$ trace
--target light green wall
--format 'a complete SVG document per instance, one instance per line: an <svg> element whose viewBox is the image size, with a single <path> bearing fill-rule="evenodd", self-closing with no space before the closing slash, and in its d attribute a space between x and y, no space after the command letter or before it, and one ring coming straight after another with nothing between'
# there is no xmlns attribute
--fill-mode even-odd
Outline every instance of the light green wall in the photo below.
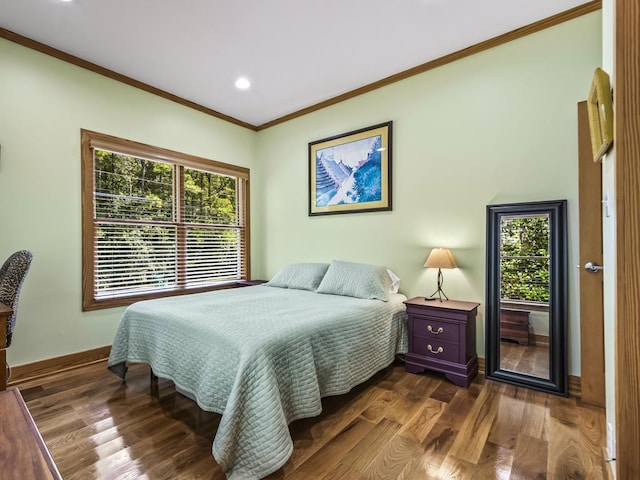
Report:
<svg viewBox="0 0 640 480"><path fill-rule="evenodd" d="M251 168L253 278L268 278L285 264L300 261L329 261L333 258L388 265L402 277L402 291L410 296L429 294L435 289L435 272L421 267L431 246L450 246L461 268L445 272L445 290L450 297L484 303L485 204L563 198L569 199L570 266L577 262L577 188L576 103L586 97L593 70L601 61L600 13L594 13L258 133L243 129L0 39L0 208L3 224L0 257L22 248L32 249L36 257L23 291L14 343L8 352L10 364L16 365L111 344L122 309L81 312L80 128L88 129ZM393 212L316 217L307 217L307 142L393 119ZM577 275L570 269L570 373L579 374ZM478 321L478 352L483 355L482 308Z"/></svg>
<svg viewBox="0 0 640 480"><path fill-rule="evenodd" d="M0 257L5 258L15 250L32 249L35 258L23 289L14 341L8 352L9 364L16 365L111 344L122 308L86 313L81 312L81 257L80 128L88 129L216 160L253 168L256 133L228 123L4 40L0 39L0 210L1 216Z"/></svg>
<svg viewBox="0 0 640 480"><path fill-rule="evenodd" d="M601 14L596 12L355 98L258 133L256 176L261 180L252 192L260 198L260 209L252 224L262 239L255 271L266 279L287 263L302 261L327 261L338 259L387 265L402 278L401 291L410 297L433 293L436 272L422 267L429 250L436 246L450 246L461 268L445 272L444 291L452 298L485 303L485 206L489 204L538 200L567 199L569 203L569 266L577 263L577 102L586 99L594 69L601 61ZM393 211L316 217L308 217L308 142L393 119ZM570 326L570 374L579 375L579 311L576 269L569 268ZM484 355L483 310L481 306L478 322L478 353Z"/></svg>

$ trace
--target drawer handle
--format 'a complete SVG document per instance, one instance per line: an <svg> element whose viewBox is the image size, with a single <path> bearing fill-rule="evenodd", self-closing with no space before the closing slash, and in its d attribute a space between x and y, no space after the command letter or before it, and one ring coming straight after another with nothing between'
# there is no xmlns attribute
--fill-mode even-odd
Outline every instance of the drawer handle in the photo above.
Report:
<svg viewBox="0 0 640 480"><path fill-rule="evenodd" d="M444 331L442 327L439 327L435 332L430 324L429 326L428 324L427 330L431 333L435 335L441 334Z"/></svg>
<svg viewBox="0 0 640 480"><path fill-rule="evenodd" d="M428 351L429 351L434 354L439 354L443 352L444 350L442 346L438 347L437 350L433 350L433 348L431 344L428 344L427 347Z"/></svg>

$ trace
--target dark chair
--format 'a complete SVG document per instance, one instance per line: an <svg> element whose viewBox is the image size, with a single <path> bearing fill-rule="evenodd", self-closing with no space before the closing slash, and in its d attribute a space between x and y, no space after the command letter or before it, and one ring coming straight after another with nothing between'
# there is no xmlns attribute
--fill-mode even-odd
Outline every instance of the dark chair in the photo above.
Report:
<svg viewBox="0 0 640 480"><path fill-rule="evenodd" d="M7 259L0 270L0 302L11 308L13 312L7 319L7 347L11 345L12 337L16 322L18 306L18 301L21 288L32 261L33 255L30 251L23 250L14 253Z"/></svg>

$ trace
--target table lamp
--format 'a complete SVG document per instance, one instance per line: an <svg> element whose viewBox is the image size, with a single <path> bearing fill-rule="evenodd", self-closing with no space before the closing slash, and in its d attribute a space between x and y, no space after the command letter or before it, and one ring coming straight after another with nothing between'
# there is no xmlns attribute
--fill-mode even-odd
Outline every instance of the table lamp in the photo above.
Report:
<svg viewBox="0 0 640 480"><path fill-rule="evenodd" d="M456 262L451 252L448 248L433 248L430 253L424 265L425 268L438 268L437 283L437 290L429 297L425 300L435 300L436 295L442 303L442 296L447 300L449 300L442 289L443 279L443 275L441 269L450 269L457 268Z"/></svg>

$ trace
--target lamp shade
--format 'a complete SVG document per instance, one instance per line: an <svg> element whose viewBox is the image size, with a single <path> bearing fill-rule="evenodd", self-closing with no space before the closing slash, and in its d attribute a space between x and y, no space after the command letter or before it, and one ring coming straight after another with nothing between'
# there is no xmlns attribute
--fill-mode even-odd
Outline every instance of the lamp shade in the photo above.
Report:
<svg viewBox="0 0 640 480"><path fill-rule="evenodd" d="M425 268L432 268L449 269L458 268L454 257L451 252L448 248L433 248L430 253L424 265Z"/></svg>

